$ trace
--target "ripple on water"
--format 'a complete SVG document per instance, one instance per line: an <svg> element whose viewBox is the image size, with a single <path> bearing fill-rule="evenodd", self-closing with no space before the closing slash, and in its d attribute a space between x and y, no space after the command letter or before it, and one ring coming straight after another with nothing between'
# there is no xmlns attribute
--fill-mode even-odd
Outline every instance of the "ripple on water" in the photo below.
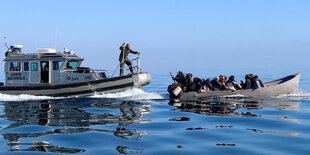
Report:
<svg viewBox="0 0 310 155"><path fill-rule="evenodd" d="M299 99L288 97L265 99L259 99L236 97L225 98L218 100L208 100L196 102L178 102L170 101L158 93L152 93L135 89L123 93L105 94L97 94L88 98L63 98L55 99L45 98L41 99L30 96L19 96L15 98L11 96L2 97L0 118L0 129L2 136L1 153L20 151L24 153L43 152L66 153L75 153L98 154L104 152L108 154L138 154L142 153L147 154L246 154L304 154L310 152L308 145L310 141L310 123L309 102L307 98Z"/></svg>

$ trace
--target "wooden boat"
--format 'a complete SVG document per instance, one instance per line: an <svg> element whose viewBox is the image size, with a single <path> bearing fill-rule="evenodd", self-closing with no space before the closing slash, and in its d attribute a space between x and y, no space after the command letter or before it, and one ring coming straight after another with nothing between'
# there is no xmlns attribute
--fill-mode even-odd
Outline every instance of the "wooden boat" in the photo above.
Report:
<svg viewBox="0 0 310 155"><path fill-rule="evenodd" d="M296 73L296 74L291 75L275 80L267 82L264 83L264 87L262 87L255 89L247 89L231 91L232 90L216 91L212 91L200 93L194 92L182 92L175 98L179 98L181 100L189 100L205 98L210 97L220 96L239 95L243 95L249 97L264 97L277 96L282 94L286 94L293 93L297 92L299 85L300 77L300 73Z"/></svg>
<svg viewBox="0 0 310 155"><path fill-rule="evenodd" d="M126 75L116 76L118 77L109 76L106 70L97 70L86 67L79 67L84 59L84 58L77 56L73 51L69 51L66 47L63 52L58 52L54 49L38 49L36 53L22 53L22 45L13 45L7 49L4 68L5 76L5 83L1 83L0 90L1 94L17 95L24 94L44 96L85 96L94 94L96 92L115 92L134 87L140 88L145 85L149 84L151 81L151 77L149 73L141 71L139 60L139 57L133 60L137 61L133 65L134 73Z"/></svg>

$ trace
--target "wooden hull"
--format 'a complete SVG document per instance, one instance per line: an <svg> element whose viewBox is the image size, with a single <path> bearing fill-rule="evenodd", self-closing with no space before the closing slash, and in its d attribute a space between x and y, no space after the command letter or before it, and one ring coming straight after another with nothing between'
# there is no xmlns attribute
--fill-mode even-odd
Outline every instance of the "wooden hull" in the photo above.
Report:
<svg viewBox="0 0 310 155"><path fill-rule="evenodd" d="M233 91L229 90L223 91L213 91L201 93L193 92L185 92L181 93L179 98L182 100L200 99L201 98L217 96L238 95L244 95L250 97L264 97L277 96L281 94L287 94L297 92L299 86L300 74L301 73L297 73L297 74L290 75L286 77L276 80L264 83L265 87L262 87L254 90L252 89L239 90Z"/></svg>
<svg viewBox="0 0 310 155"><path fill-rule="evenodd" d="M140 88L145 85L149 84L151 80L151 77L149 73L139 73L135 74L124 76L104 79L84 82L80 82L67 84L60 84L54 85L50 84L42 85L16 86L4 86L0 87L0 93L5 94L14 95L27 94L31 95L48 96L85 96L90 95L96 92L115 92L124 90L128 88L135 87Z"/></svg>

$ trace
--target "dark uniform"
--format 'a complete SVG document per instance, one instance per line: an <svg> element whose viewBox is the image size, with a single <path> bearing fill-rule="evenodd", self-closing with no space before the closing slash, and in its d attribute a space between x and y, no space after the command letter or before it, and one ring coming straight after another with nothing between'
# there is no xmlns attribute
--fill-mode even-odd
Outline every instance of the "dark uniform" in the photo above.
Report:
<svg viewBox="0 0 310 155"><path fill-rule="evenodd" d="M132 74L133 72L133 70L132 65L130 59L127 58L129 54L130 53L134 54L138 54L139 52L134 51L129 48L125 47L125 45L122 45L120 48L121 52L119 57L120 65L120 75L121 77L123 73L124 63L126 63L129 68L131 72Z"/></svg>

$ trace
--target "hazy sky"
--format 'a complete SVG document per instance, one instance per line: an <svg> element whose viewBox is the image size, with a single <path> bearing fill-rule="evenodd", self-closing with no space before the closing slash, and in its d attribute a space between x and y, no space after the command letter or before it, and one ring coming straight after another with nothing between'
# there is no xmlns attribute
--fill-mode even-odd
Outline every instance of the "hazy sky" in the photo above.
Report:
<svg viewBox="0 0 310 155"><path fill-rule="evenodd" d="M6 49L2 39L5 35L9 44L24 44L24 52L35 52L37 48L53 48L57 32L56 51L63 51L63 47L67 46L85 59L84 66L112 70L118 65L119 47L124 41L132 43L132 49L141 52L141 61L144 70L159 70L163 68L175 71L181 69L238 68L256 67L263 68L280 68L309 67L310 49L310 0L199 0L125 0L121 1L115 0L106 1L102 0L87 0L82 1L74 0L54 0L49 2L40 0L1 0L0 15L1 19L0 30L1 43L0 50L4 53L0 56L3 60Z"/></svg>

